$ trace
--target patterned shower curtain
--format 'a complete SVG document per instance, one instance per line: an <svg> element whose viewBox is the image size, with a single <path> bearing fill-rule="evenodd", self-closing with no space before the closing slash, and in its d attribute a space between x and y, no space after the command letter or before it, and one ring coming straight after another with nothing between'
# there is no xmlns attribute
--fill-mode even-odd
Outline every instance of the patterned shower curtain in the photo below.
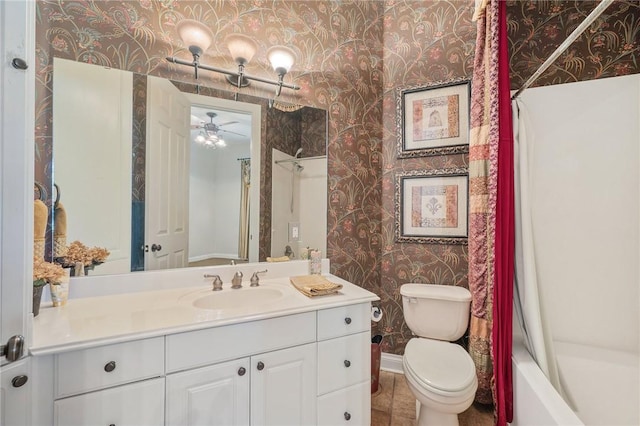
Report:
<svg viewBox="0 0 640 426"><path fill-rule="evenodd" d="M238 259L248 259L249 255L249 225L250 181L251 170L250 165L250 159L241 159L241 187L240 206L239 229L238 254Z"/></svg>
<svg viewBox="0 0 640 426"><path fill-rule="evenodd" d="M477 21L477 32L471 100L471 130L469 159L470 199L469 226L469 287L473 295L470 330L469 351L475 363L479 384L475 400L481 403L495 403L496 425L503 425L512 418L511 373L511 320L513 277L513 237L514 233L513 204L513 136L511 132L511 111L509 97L508 59L506 39L506 6L504 1L477 0L474 17Z"/></svg>

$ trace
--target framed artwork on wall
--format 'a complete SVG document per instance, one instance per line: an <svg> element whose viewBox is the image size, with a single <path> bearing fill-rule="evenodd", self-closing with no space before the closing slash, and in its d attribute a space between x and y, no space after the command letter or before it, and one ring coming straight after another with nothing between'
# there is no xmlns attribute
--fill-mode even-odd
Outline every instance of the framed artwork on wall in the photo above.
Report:
<svg viewBox="0 0 640 426"><path fill-rule="evenodd" d="M398 158L407 158L462 153L468 152L469 134L469 120L470 84L469 80L465 79L446 83L402 89L398 91L396 101L396 126Z"/></svg>
<svg viewBox="0 0 640 426"><path fill-rule="evenodd" d="M397 173L395 179L395 242L434 244L458 244L467 245L468 227L468 172L465 168L405 172Z"/></svg>

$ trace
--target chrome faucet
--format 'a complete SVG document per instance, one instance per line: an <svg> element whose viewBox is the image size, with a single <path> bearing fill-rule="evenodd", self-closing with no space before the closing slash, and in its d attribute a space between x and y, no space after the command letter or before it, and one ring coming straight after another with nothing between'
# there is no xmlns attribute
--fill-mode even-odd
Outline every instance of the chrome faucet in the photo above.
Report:
<svg viewBox="0 0 640 426"><path fill-rule="evenodd" d="M269 271L265 269L264 271L255 271L250 280L250 287L255 287L259 286L259 278L258 274L265 273Z"/></svg>
<svg viewBox="0 0 640 426"><path fill-rule="evenodd" d="M205 274L204 277L207 278L214 278L212 285L213 285L212 291L218 291L222 290L222 281L219 275L209 274Z"/></svg>
<svg viewBox="0 0 640 426"><path fill-rule="evenodd" d="M242 283L243 274L241 271L237 271L234 275L231 282L232 282L232 284L231 288L234 289L238 289L242 287L241 283Z"/></svg>

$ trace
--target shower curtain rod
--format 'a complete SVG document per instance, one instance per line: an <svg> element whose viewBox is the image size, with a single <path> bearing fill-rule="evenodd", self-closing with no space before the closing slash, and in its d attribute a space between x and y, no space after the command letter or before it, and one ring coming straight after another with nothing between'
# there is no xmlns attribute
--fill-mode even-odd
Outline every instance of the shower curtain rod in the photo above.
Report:
<svg viewBox="0 0 640 426"><path fill-rule="evenodd" d="M294 162L310 160L319 159L325 159L327 155L321 155L323 156L305 157L299 158L295 158L280 160L276 160L275 162L276 164L283 163Z"/></svg>
<svg viewBox="0 0 640 426"><path fill-rule="evenodd" d="M581 34L595 21L614 0L602 0L598 5L585 19L568 37L565 41L563 41L551 55L511 98L511 100L515 100L520 94L538 79L538 78Z"/></svg>

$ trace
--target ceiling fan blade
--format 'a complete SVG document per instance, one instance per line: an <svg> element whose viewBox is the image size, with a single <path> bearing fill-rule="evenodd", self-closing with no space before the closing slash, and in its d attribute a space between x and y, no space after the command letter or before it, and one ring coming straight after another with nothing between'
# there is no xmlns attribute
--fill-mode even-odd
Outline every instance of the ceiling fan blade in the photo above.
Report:
<svg viewBox="0 0 640 426"><path fill-rule="evenodd" d="M218 127L220 127L231 124L240 123L237 121L228 121L230 122L220 123L222 124L217 124Z"/></svg>
<svg viewBox="0 0 640 426"><path fill-rule="evenodd" d="M233 134L244 137L248 137L246 135L239 133L227 130L220 129L219 131L222 133L228 133Z"/></svg>

